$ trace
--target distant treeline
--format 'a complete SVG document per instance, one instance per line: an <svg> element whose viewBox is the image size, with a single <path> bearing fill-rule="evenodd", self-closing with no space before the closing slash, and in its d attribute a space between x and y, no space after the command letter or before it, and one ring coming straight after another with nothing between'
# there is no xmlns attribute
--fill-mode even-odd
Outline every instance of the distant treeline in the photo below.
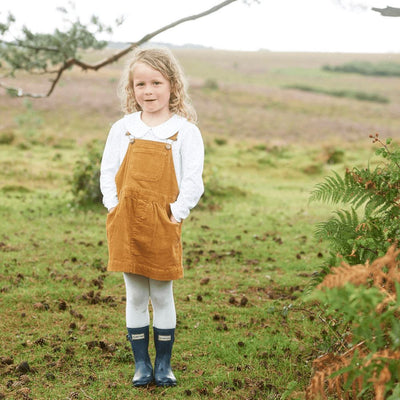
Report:
<svg viewBox="0 0 400 400"><path fill-rule="evenodd" d="M335 66L329 65L325 65L321 68L324 70L333 72L354 73L363 75L378 76L400 76L400 63L388 62L373 63L365 61L354 61L352 62L344 63L344 64Z"/></svg>

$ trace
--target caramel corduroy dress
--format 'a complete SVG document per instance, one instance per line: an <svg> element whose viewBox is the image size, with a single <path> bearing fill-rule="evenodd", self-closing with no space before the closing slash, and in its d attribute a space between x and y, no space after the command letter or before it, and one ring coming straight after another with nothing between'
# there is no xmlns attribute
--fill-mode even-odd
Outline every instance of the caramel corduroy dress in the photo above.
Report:
<svg viewBox="0 0 400 400"><path fill-rule="evenodd" d="M115 209L108 214L106 223L109 254L108 270L137 274L156 280L173 280L183 277L181 233L181 223L171 223L170 218L170 203L176 201L179 191L172 156L172 142L178 138L176 133L164 143L155 141L131 138L127 152L115 178L119 202Z"/></svg>

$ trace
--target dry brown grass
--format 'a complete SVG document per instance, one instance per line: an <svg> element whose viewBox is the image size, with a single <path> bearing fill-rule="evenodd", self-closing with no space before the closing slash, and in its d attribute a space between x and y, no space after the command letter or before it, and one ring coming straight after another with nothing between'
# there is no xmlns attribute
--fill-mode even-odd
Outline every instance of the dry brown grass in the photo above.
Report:
<svg viewBox="0 0 400 400"><path fill-rule="evenodd" d="M400 93L398 79L328 73L320 69L325 64L339 64L350 61L361 60L376 62L387 60L400 62L400 55L379 55L304 53L238 52L179 49L174 51L182 63L191 85L191 94L199 115L200 127L205 135L254 139L270 143L296 143L300 144L341 143L367 142L368 134L378 132L384 137L399 137L400 127ZM43 129L50 132L58 131L67 136L73 135L84 141L94 138L104 139L111 123L120 117L119 104L116 94L116 88L122 66L126 59L96 72L83 73L78 68L68 72L49 99L32 100L34 109L41 113L45 123ZM390 104L380 104L305 92L282 88L288 84L305 84L330 88L342 88L367 91L386 96L390 99ZM24 99L12 99L1 91L0 96L0 107L1 113L0 130L17 129L15 116L25 112ZM17 84L29 90L39 90L47 87L47 80L20 75ZM203 85L208 78L214 80L218 86L217 90L205 89Z"/></svg>

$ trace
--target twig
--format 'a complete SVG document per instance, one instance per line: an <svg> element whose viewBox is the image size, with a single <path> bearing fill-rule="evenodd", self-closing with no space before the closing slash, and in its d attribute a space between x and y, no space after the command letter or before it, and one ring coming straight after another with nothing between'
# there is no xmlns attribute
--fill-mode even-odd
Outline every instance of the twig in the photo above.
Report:
<svg viewBox="0 0 400 400"><path fill-rule="evenodd" d="M362 341L356 345L355 345L347 351L341 355L341 357L345 357L348 354L355 351L355 350L363 345L366 341L364 341L366 340ZM373 339L375 339L374 337Z"/></svg>
<svg viewBox="0 0 400 400"><path fill-rule="evenodd" d="M16 39L16 42L12 42L6 41L0 39L0 43L6 44L6 45L10 46L21 47L33 50L41 51L54 52L59 52L59 49L55 47L51 47L35 46L23 44L21 40Z"/></svg>
<svg viewBox="0 0 400 400"><path fill-rule="evenodd" d="M344 341L343 337L335 331L333 329L327 321L320 315L322 314L318 314L318 318L324 323L333 334L339 342L341 347L345 348ZM322 309L320 304L316 304L320 311L323 313L326 311Z"/></svg>
<svg viewBox="0 0 400 400"><path fill-rule="evenodd" d="M375 134L375 137L371 135L369 137L373 139L373 143L379 142L382 146L391 157L392 153L389 149L389 148L386 143L382 142L379 137L379 133ZM391 160L396 164L396 165L400 170L400 165L395 160Z"/></svg>

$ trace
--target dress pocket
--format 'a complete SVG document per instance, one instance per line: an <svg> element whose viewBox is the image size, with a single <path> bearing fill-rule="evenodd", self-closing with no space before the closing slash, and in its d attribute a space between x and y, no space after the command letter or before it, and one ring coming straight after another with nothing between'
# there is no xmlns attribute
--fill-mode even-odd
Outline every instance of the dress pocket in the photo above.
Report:
<svg viewBox="0 0 400 400"><path fill-rule="evenodd" d="M131 252L133 255L137 255L145 257L153 253L152 245L154 237L155 225L154 207L151 202L137 199L130 199L133 202L132 213L133 218L131 222L130 243Z"/></svg>
<svg viewBox="0 0 400 400"><path fill-rule="evenodd" d="M113 225L115 224L115 217L117 214L118 209L120 204L118 203L111 212L108 212L106 218L106 223L107 233L109 234L111 233L113 229Z"/></svg>
<svg viewBox="0 0 400 400"><path fill-rule="evenodd" d="M166 152L153 150L150 152L148 152L144 149L134 149L132 156L130 168L130 173L131 177L139 181L158 182L161 178L163 174L166 162Z"/></svg>
<svg viewBox="0 0 400 400"><path fill-rule="evenodd" d="M157 255L162 259L166 266L180 264L182 256L181 235L181 223L174 223L170 221L167 209L157 204L155 207L157 217L154 238L152 246Z"/></svg>
<svg viewBox="0 0 400 400"><path fill-rule="evenodd" d="M107 214L106 222L106 226L108 246L109 251L110 259L118 258L123 250L124 246L124 239L127 233L127 226L125 222L125 218L121 217L121 210L123 215L124 203L123 199L111 212Z"/></svg>

